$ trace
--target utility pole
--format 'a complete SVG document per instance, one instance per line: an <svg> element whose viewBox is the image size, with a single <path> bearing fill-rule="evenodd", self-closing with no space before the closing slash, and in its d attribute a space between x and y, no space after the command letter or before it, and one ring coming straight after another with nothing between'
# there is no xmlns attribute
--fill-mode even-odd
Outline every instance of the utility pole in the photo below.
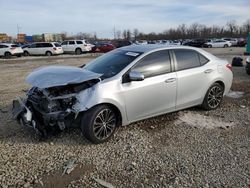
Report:
<svg viewBox="0 0 250 188"><path fill-rule="evenodd" d="M21 29L21 28L17 23L17 34L19 34Z"/></svg>
<svg viewBox="0 0 250 188"><path fill-rule="evenodd" d="M114 34L114 39L116 39L116 29L114 25L114 32L113 30Z"/></svg>

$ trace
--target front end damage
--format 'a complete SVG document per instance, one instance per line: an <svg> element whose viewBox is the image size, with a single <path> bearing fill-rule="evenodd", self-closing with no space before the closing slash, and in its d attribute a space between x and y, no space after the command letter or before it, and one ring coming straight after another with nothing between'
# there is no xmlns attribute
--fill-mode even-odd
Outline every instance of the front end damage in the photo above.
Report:
<svg viewBox="0 0 250 188"><path fill-rule="evenodd" d="M13 108L12 110L13 118L18 120L22 124L34 128L39 135L43 137L47 137L50 132L54 133L56 131L63 130L68 127L75 127L79 125L80 121L79 113L82 111L79 108L78 96L80 92L85 90L91 87L100 81L99 75L93 78L93 73L91 78L89 81L86 77L83 79L79 79L76 83L72 83L72 78L65 79L65 81L60 84L57 83L58 86L41 83L47 87L43 89L37 79L31 78L37 82L35 83L30 83L34 86L26 93L25 99L18 98L13 101Z"/></svg>

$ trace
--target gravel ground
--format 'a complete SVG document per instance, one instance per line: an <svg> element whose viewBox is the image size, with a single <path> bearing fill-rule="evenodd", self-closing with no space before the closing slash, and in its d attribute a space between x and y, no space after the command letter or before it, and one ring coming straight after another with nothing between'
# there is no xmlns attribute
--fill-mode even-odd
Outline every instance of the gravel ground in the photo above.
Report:
<svg viewBox="0 0 250 188"><path fill-rule="evenodd" d="M221 107L216 110L208 112L198 108L193 108L174 113L161 116L138 122L125 127L121 127L109 142L99 145L90 144L82 136L79 130L68 130L43 142L39 142L33 131L25 127L22 127L12 120L9 111L11 107L11 102L16 96L23 95L23 90L28 88L24 81L26 75L34 69L40 66L55 64L74 65L78 66L89 61L91 57L80 57L70 56L64 59L30 59L19 61L0 61L0 168L0 187L102 187L97 179L106 181L116 187L250 187L250 161L249 157L250 147L250 77L246 75L243 67L234 68L234 79L232 90L244 92L243 97L237 99L226 97ZM228 48L226 49L208 49L217 56L231 60L235 56L242 56L244 48ZM63 167L72 159L76 160L74 169L69 175L63 174Z"/></svg>

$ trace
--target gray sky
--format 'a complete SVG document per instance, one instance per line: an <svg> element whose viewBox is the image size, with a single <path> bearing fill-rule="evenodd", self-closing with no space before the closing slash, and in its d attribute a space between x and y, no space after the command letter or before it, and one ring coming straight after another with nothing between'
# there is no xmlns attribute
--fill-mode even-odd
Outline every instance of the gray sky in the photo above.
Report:
<svg viewBox="0 0 250 188"><path fill-rule="evenodd" d="M21 32L30 35L44 33L58 33L65 31L70 34L74 34L78 32L85 32L92 33L96 32L98 37L112 37L114 25L117 30L138 28L141 31L146 33L151 32L161 32L171 27L176 27L182 23L191 24L196 22L208 25L223 25L229 20L235 19L239 25L250 18L250 5L249 0L171 0L126 0L122 1L114 0L29 0L0 0L0 33L7 33L14 36L17 32L17 23L21 28Z"/></svg>

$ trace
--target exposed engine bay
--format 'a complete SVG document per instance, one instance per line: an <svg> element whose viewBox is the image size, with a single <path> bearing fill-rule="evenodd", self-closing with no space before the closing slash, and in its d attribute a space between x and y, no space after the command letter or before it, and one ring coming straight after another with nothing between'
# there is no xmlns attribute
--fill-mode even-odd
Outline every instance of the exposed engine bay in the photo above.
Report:
<svg viewBox="0 0 250 188"><path fill-rule="evenodd" d="M44 75L45 72L48 73L48 67L43 69L47 69L47 71L40 69L34 73L31 73L27 78L28 82L31 80L35 80L32 84L33 86L26 94L26 98L24 99L19 98L13 101L13 106L12 113L14 118L20 121L21 124L29 126L34 128L42 137L46 137L48 132L52 130L63 130L67 127L73 127L78 125L80 120L79 120L78 116L80 112L79 109L74 106L77 102L77 95L79 95L79 92L83 91L91 87L100 81L99 74L88 72L87 71L88 75L83 76L85 71L79 70L81 68L70 68L75 71L72 76L70 75L63 80L65 81L58 85L60 86L54 86L55 81L51 82L53 85L52 87L44 88L36 87L39 86L44 85L44 79L43 83L39 83L39 77L45 76L48 81L48 76ZM54 66L53 68L55 72L52 76L55 78L55 74L61 73ZM73 79L78 83L71 83ZM62 70L66 67L58 67ZM71 77L77 77L77 81ZM77 76L77 72L82 75L78 76ZM78 77L82 76L82 80ZM69 83L66 82L70 79ZM33 78L31 78L32 74L33 74ZM90 80L87 80L89 76ZM69 70L67 67L67 71ZM49 83L45 83L48 85ZM80 81L85 80L82 82Z"/></svg>

